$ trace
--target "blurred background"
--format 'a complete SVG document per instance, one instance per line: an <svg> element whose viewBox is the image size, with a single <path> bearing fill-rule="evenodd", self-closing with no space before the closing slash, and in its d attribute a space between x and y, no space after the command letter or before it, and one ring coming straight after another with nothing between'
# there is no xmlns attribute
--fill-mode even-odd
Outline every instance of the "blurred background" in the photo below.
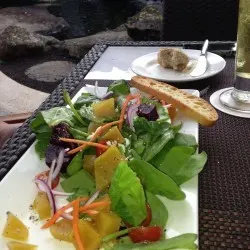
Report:
<svg viewBox="0 0 250 250"><path fill-rule="evenodd" d="M72 68L87 52L95 43L106 40L119 41L142 40L160 40L160 34L162 18L162 0L157 0L153 1L141 0L51 0L45 1L41 0L1 0L0 5L0 70L12 79L21 84L46 93L51 93L61 80L70 72Z"/></svg>

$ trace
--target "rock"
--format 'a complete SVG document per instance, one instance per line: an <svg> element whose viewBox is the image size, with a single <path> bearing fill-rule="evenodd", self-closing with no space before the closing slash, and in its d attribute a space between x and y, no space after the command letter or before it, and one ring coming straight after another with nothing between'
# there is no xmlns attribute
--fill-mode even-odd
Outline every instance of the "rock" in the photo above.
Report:
<svg viewBox="0 0 250 250"><path fill-rule="evenodd" d="M126 24L125 23L128 33L128 34L133 40L138 41L155 41L160 40L161 32L162 19L163 19L161 11L161 4L156 4L158 5L149 5L144 7L139 13L132 17L128 18L128 20Z"/></svg>
<svg viewBox="0 0 250 250"><path fill-rule="evenodd" d="M74 64L70 62L66 61L51 61L33 66L26 70L25 73L29 78L39 81L48 82L57 82L63 80L72 70L74 66Z"/></svg>
<svg viewBox="0 0 250 250"><path fill-rule="evenodd" d="M68 50L70 55L78 58L82 58L91 47L95 44L102 41L128 41L132 39L128 36L127 31L114 31L110 30L110 31L101 32L94 35L78 38L65 40L64 45L63 47Z"/></svg>
<svg viewBox="0 0 250 250"><path fill-rule="evenodd" d="M66 38L68 34L70 28L67 22L63 18L54 16L55 15L50 14L46 8L41 6L30 6L26 7L9 7L0 9L0 34L7 26L14 25L19 27L24 28L30 32L38 33L42 35L46 35L51 36L58 38Z"/></svg>
<svg viewBox="0 0 250 250"><path fill-rule="evenodd" d="M2 32L0 42L0 59L6 60L10 60L17 57L22 56L29 54L37 54L42 53L49 50L59 44L61 43L56 39L52 37L47 37L37 34L29 33L26 29L13 25L8 27Z"/></svg>

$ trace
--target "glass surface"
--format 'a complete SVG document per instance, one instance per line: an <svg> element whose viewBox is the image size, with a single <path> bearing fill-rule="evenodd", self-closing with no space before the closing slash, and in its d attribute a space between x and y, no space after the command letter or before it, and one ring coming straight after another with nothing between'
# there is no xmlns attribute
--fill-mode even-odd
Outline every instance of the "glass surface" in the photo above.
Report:
<svg viewBox="0 0 250 250"><path fill-rule="evenodd" d="M236 60L235 77L235 81L234 88L223 92L220 96L220 100L222 104L232 109L239 111L246 112L250 112L250 0L239 0L239 17L238 21L237 44Z"/></svg>

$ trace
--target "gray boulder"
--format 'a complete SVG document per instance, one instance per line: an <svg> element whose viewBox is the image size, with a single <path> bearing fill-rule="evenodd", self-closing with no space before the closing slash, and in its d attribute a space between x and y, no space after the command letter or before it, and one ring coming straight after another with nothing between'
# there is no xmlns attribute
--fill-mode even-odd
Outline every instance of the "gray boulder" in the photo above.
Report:
<svg viewBox="0 0 250 250"><path fill-rule="evenodd" d="M38 35L31 33L25 29L17 26L12 25L6 28L5 28L1 35L0 44L0 59L6 60L10 60L17 57L29 54L38 54L47 51L56 46L61 43L56 39L52 37L47 37L40 35Z"/></svg>
<svg viewBox="0 0 250 250"><path fill-rule="evenodd" d="M63 47L68 51L70 55L78 58L82 58L91 47L97 43L104 41L128 41L132 39L128 36L127 31L115 31L111 30L109 31L101 32L94 35L78 38L65 40L64 42L64 46Z"/></svg>
<svg viewBox="0 0 250 250"><path fill-rule="evenodd" d="M161 34L161 30L162 20L163 18L161 9L161 5L160 3L158 4L145 6L141 11L134 16L129 18L128 19L126 24L125 25L127 29L128 33L128 34L133 40L138 41L155 41L160 40Z"/></svg>
<svg viewBox="0 0 250 250"><path fill-rule="evenodd" d="M66 38L69 31L69 26L67 22L63 18L54 16L55 15L50 14L46 8L41 6L29 6L27 7L9 7L0 9L0 33L7 27L13 25L24 28L30 32L37 33L44 35L52 36L58 38Z"/></svg>

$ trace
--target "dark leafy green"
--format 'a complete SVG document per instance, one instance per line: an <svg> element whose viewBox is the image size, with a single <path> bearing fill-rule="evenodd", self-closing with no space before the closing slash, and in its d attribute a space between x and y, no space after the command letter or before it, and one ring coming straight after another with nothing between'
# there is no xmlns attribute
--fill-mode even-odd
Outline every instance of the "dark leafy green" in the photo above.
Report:
<svg viewBox="0 0 250 250"><path fill-rule="evenodd" d="M80 197L87 197L90 193L89 191L81 189L75 189L74 194L71 195L66 199L70 202Z"/></svg>
<svg viewBox="0 0 250 250"><path fill-rule="evenodd" d="M77 109L79 109L84 105L88 106L89 105L99 100L100 99L96 97L96 96L89 93L82 93L80 97L78 97L78 98L74 104L74 107Z"/></svg>
<svg viewBox="0 0 250 250"><path fill-rule="evenodd" d="M71 135L76 139L84 140L90 135L86 132L87 128L86 127L80 128L76 127L78 128L74 128L70 127L69 130Z"/></svg>
<svg viewBox="0 0 250 250"><path fill-rule="evenodd" d="M123 220L133 226L137 226L145 219L147 214L146 209L146 202L143 188L141 184L139 179L137 178L135 173L131 170L125 162L121 162L116 169L111 181L111 185L109 190L109 194L111 199L111 206L112 210L118 214Z"/></svg>
<svg viewBox="0 0 250 250"><path fill-rule="evenodd" d="M82 190L92 193L95 191L95 183L93 178L89 173L82 169L74 175L66 179L61 182L61 185L65 192L75 192L76 188L78 190Z"/></svg>
<svg viewBox="0 0 250 250"><path fill-rule="evenodd" d="M194 154L194 148L192 147L177 146L172 148L171 148L169 152L166 154L164 161L160 164L159 169L160 170L171 177L178 185L180 185L189 180L200 173L202 170L207 160L207 153L203 152L199 154Z"/></svg>
<svg viewBox="0 0 250 250"><path fill-rule="evenodd" d="M72 112L78 121L84 126L88 125L87 124L82 118L79 114L77 110L75 108L72 102L68 92L64 90L63 92L64 100L69 106Z"/></svg>
<svg viewBox="0 0 250 250"><path fill-rule="evenodd" d="M67 167L67 172L68 176L71 176L75 174L83 168L83 151L82 151L78 153L77 153L71 161L69 165Z"/></svg>
<svg viewBox="0 0 250 250"><path fill-rule="evenodd" d="M192 135L181 133L176 133L174 139L170 140L154 158L150 160L150 164L151 163L158 168L162 163L164 160L166 155L172 147L177 146L182 146L193 147L195 151L196 150L198 146L197 141L196 143L196 138Z"/></svg>
<svg viewBox="0 0 250 250"><path fill-rule="evenodd" d="M159 153L162 149L170 140L174 138L174 134L172 130L170 129L166 130L165 131L162 135L161 135L148 146L144 152L143 155L142 159L146 161L150 161L153 157Z"/></svg>
<svg viewBox="0 0 250 250"><path fill-rule="evenodd" d="M168 211L166 207L159 198L155 195L148 191L146 191L146 194L147 202L150 206L152 213L152 219L150 225L155 225L165 227L168 219Z"/></svg>
<svg viewBox="0 0 250 250"><path fill-rule="evenodd" d="M130 89L126 81L124 80L116 80L118 81L114 81L110 86L109 84L108 91L112 91L114 96L127 95L130 93Z"/></svg>
<svg viewBox="0 0 250 250"><path fill-rule="evenodd" d="M179 249L194 250L198 249L197 245L195 243L197 236L196 234L190 234L192 233L188 234L185 234L171 238L164 240L158 241L154 243L145 244L143 243L132 244L134 243L128 244L118 244L114 246L113 250L168 250Z"/></svg>
<svg viewBox="0 0 250 250"><path fill-rule="evenodd" d="M129 162L129 166L135 171L137 175L140 179L145 189L157 195L162 195L170 199L175 200L181 200L185 199L185 194L171 178L167 175L157 169L152 165L145 161L141 160L133 160Z"/></svg>

